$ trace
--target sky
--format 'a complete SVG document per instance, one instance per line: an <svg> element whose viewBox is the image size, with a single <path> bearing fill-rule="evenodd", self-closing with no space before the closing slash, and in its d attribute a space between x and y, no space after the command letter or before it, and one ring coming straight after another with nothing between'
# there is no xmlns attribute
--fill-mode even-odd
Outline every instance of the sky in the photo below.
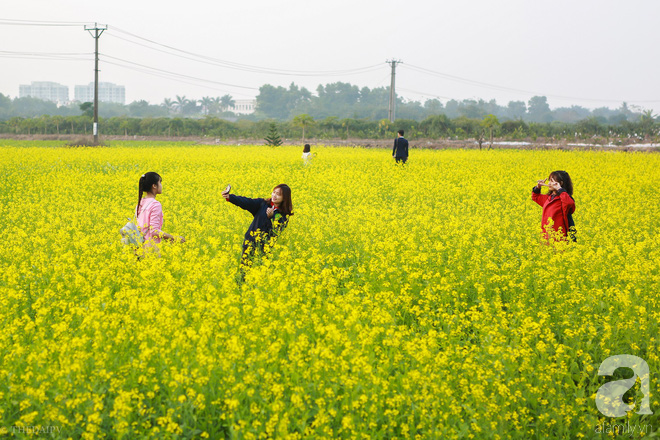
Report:
<svg viewBox="0 0 660 440"><path fill-rule="evenodd" d="M504 105L511 101L528 101L534 95L546 96L551 107L619 108L624 101L634 108L660 113L660 93L657 19L660 15L660 2L653 0L501 0L407 0L336 0L324 2L307 0L181 1L159 0L110 1L70 0L23 0L3 3L0 21L0 93L16 98L20 84L50 80L67 86L72 100L75 85L92 83L94 76L94 39L83 27L108 26L99 39L100 65L99 80L126 86L126 101L146 100L155 105L182 95L189 99L230 95L235 99L255 99L262 84L288 87L292 82L315 93L317 85L341 81L368 88L389 87L391 68L387 60L398 60L395 92L410 101L482 99Z"/></svg>

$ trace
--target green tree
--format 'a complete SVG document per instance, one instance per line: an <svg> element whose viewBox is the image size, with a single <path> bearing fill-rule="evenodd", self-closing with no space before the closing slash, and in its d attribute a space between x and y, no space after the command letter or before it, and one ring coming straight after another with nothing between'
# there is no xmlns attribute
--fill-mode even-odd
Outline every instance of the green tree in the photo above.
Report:
<svg viewBox="0 0 660 440"><path fill-rule="evenodd" d="M91 102L86 102L79 105L80 110L82 111L83 115L91 119L92 118L94 117L94 112L93 103Z"/></svg>
<svg viewBox="0 0 660 440"><path fill-rule="evenodd" d="M56 115L52 117L51 120L55 126L56 130L56 134L60 135L60 125L62 125L63 124L65 120L63 116L57 115Z"/></svg>
<svg viewBox="0 0 660 440"><path fill-rule="evenodd" d="M175 103L171 100L172 99L166 98L161 105L161 106L167 110L168 114L174 111L175 107Z"/></svg>
<svg viewBox="0 0 660 440"><path fill-rule="evenodd" d="M235 105L235 101L233 99L231 95L227 94L220 98L220 106L222 109L222 111L229 111L229 108L233 107Z"/></svg>
<svg viewBox="0 0 660 440"><path fill-rule="evenodd" d="M653 110L646 110L641 114L638 124L639 130L641 134L642 134L647 138L653 135L653 134L657 134L657 130L655 121L655 117L653 114Z"/></svg>
<svg viewBox="0 0 660 440"><path fill-rule="evenodd" d="M505 135L511 136L514 139L522 139L527 132L528 128L526 123L521 119L516 120L511 120L502 122L501 127L501 132Z"/></svg>
<svg viewBox="0 0 660 440"><path fill-rule="evenodd" d="M493 133L495 128L500 125L498 118L492 114L486 115L481 123L481 126L489 131L489 135L490 141L489 149L491 149L493 144Z"/></svg>
<svg viewBox="0 0 660 440"><path fill-rule="evenodd" d="M448 117L443 114L438 115L429 116L420 123L420 128L425 135L432 138L438 138L451 135L452 124Z"/></svg>
<svg viewBox="0 0 660 440"><path fill-rule="evenodd" d="M435 99L430 99L426 101L425 100L424 106L425 110L432 115L441 113L443 109L443 106L440 100L433 98Z"/></svg>
<svg viewBox="0 0 660 440"><path fill-rule="evenodd" d="M183 135L182 131L184 126L183 121L181 118L172 118L174 119L170 119L168 129L168 136L178 136Z"/></svg>
<svg viewBox="0 0 660 440"><path fill-rule="evenodd" d="M294 109L298 106L311 101L311 92L304 88L300 89L292 82L288 89L281 87L277 87L267 84L259 88L259 94L256 99L257 101L257 113L268 118L279 119L285 119L289 118Z"/></svg>
<svg viewBox="0 0 660 440"><path fill-rule="evenodd" d="M13 118L9 119L8 124L13 130L16 134L19 134L22 126L22 122L23 118L21 117L11 117Z"/></svg>
<svg viewBox="0 0 660 440"><path fill-rule="evenodd" d="M508 118L515 120L521 120L525 117L527 113L527 109L526 105L524 101L510 101L507 106L505 114Z"/></svg>
<svg viewBox="0 0 660 440"><path fill-rule="evenodd" d="M184 96L182 96L176 95L176 99L174 103L174 107L179 114L183 113L184 109L188 104L190 101Z"/></svg>
<svg viewBox="0 0 660 440"><path fill-rule="evenodd" d="M9 118L12 113L12 102L10 98L0 93L0 120L3 120Z"/></svg>
<svg viewBox="0 0 660 440"><path fill-rule="evenodd" d="M345 118L341 120L341 126L346 128L345 140L349 138L349 128L353 120L349 118Z"/></svg>
<svg viewBox="0 0 660 440"><path fill-rule="evenodd" d="M302 141L304 144L305 138L305 131L306 127L314 125L315 121L313 117L308 114L301 114L294 117L292 122L294 126L301 127L302 129Z"/></svg>
<svg viewBox="0 0 660 440"><path fill-rule="evenodd" d="M203 115L208 115L213 104L213 98L209 97L201 97L203 98L199 100L199 102L201 106L201 111Z"/></svg>
<svg viewBox="0 0 660 440"><path fill-rule="evenodd" d="M281 146L283 142L282 141L278 132L276 123L271 121L269 128L267 136L265 137L266 145L276 147Z"/></svg>
<svg viewBox="0 0 660 440"><path fill-rule="evenodd" d="M529 100L528 109L529 120L532 122L536 122L540 123L545 122L551 122L552 116L550 108L547 102L547 98L544 96L534 96Z"/></svg>
<svg viewBox="0 0 660 440"><path fill-rule="evenodd" d="M213 114L217 114L221 112L221 98L217 97L213 97L210 106L210 113Z"/></svg>

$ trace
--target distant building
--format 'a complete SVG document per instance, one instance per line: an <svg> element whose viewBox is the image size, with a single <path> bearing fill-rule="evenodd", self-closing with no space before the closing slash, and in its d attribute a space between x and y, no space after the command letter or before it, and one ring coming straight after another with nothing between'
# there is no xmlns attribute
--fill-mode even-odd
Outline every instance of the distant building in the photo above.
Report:
<svg viewBox="0 0 660 440"><path fill-rule="evenodd" d="M98 98L100 102L109 102L125 104L125 86L118 85L106 82L100 82L98 90ZM93 102L94 98L94 84L93 82L86 85L76 85L74 91L75 100L82 102Z"/></svg>
<svg viewBox="0 0 660 440"><path fill-rule="evenodd" d="M228 112L229 111L239 114L251 114L255 112L256 104L256 99L245 99L243 100L234 100L234 106L228 108Z"/></svg>
<svg viewBox="0 0 660 440"><path fill-rule="evenodd" d="M69 100L69 87L53 82L33 82L29 85L19 85L19 98L31 97L54 102L60 105L67 103Z"/></svg>

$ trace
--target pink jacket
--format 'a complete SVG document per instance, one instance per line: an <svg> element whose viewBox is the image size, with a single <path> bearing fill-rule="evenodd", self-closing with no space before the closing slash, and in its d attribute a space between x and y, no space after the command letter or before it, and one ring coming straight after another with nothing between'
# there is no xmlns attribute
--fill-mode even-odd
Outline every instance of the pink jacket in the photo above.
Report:
<svg viewBox="0 0 660 440"><path fill-rule="evenodd" d="M159 236L162 232L163 218L162 204L153 198L145 198L140 201L140 208L139 215L137 218L137 223L144 237L145 241L154 240L152 241L158 244L161 240Z"/></svg>

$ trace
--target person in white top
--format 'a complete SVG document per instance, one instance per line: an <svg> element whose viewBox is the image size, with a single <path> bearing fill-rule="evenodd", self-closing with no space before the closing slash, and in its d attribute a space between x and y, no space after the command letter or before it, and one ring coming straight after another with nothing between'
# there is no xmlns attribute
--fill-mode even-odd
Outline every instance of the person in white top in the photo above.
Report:
<svg viewBox="0 0 660 440"><path fill-rule="evenodd" d="M302 159L303 159L305 165L306 165L310 164L313 156L310 150L310 144L305 144L304 147L302 155Z"/></svg>

